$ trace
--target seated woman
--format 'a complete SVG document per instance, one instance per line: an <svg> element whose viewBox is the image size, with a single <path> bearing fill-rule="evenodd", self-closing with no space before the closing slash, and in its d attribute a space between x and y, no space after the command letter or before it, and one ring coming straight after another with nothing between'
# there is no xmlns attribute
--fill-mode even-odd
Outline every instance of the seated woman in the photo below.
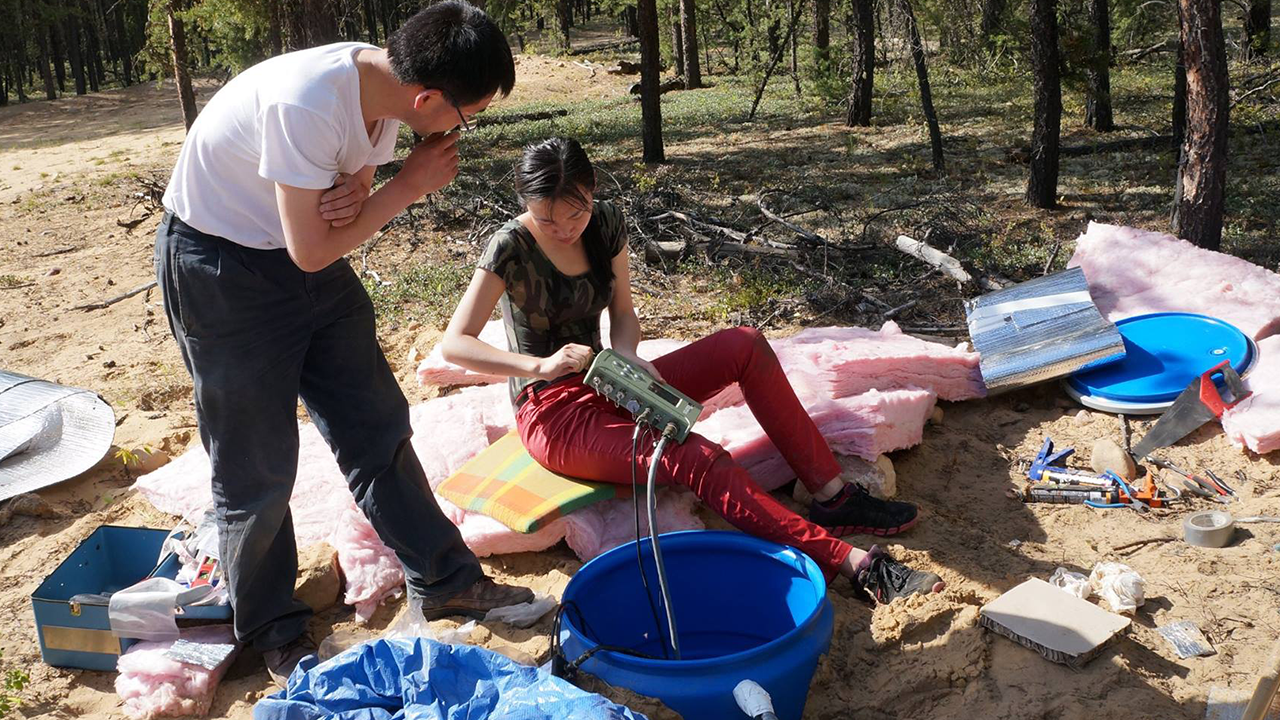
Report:
<svg viewBox="0 0 1280 720"><path fill-rule="evenodd" d="M764 492L724 449L693 432L682 444L669 446L660 461L659 482L687 486L710 507L742 531L803 550L819 564L830 581L837 574L849 577L855 588L882 602L917 592L939 592L944 585L936 574L909 569L873 545L869 551L857 549L834 536L847 533L894 534L914 525L917 510L908 503L880 501L858 485L842 481L837 460L797 398L768 342L752 328L725 329L648 363L635 355L641 332L631 297L625 221L620 211L605 201L594 201L595 172L585 152L576 140L555 138L527 147L516 170L516 191L526 211L500 228L493 236L447 329L442 348L447 361L481 373L507 375L519 433L530 455L548 469L569 476L604 482L630 481L633 417L582 383L585 370L601 347L599 315L608 308L612 348L700 403L737 381L751 411L814 498L807 521ZM510 351L499 350L477 339L497 303L501 304ZM639 462L645 473L653 446L651 439L641 447Z"/></svg>

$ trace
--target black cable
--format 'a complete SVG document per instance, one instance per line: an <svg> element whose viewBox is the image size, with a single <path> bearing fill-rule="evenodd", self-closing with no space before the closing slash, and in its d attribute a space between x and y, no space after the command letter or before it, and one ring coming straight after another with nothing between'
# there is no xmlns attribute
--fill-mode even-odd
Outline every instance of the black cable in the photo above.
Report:
<svg viewBox="0 0 1280 720"><path fill-rule="evenodd" d="M599 643L598 638L575 603L571 601L560 604L553 621L552 636L552 674L563 679L572 680L581 666L595 654L601 651L608 651L644 659L657 660L658 657L627 648ZM585 639L596 644L589 648L570 663L564 655L560 639L563 618L569 610L573 611Z"/></svg>
<svg viewBox="0 0 1280 720"><path fill-rule="evenodd" d="M633 504L635 535L636 539L635 543L637 559L640 575L652 616L664 659L670 659L667 650L668 645L656 607L652 592L647 582L647 574L643 561L641 550L641 537L639 501L640 496L636 474L638 462L638 454L637 449L639 436L642 428L648 427L638 418L633 435L631 459L631 481L633 493Z"/></svg>

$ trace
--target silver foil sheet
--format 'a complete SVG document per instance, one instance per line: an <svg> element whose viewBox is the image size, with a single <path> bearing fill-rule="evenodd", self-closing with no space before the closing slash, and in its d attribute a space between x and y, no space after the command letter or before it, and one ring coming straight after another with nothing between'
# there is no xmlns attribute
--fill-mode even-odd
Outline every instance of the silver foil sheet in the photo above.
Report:
<svg viewBox="0 0 1280 720"><path fill-rule="evenodd" d="M1090 296L1083 271L1079 267L1067 270L964 301L969 332L975 348L981 355L980 366L984 382L990 392L1000 392L1062 377L1123 358L1125 354L1123 339L1115 325L1103 318Z"/></svg>

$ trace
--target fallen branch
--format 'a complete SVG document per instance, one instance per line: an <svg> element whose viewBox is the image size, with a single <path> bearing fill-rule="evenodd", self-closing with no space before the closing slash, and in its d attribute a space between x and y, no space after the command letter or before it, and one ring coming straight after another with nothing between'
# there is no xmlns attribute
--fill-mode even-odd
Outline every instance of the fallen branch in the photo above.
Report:
<svg viewBox="0 0 1280 720"><path fill-rule="evenodd" d="M36 284L33 282L28 282L12 285L0 285L0 289L4 290L8 290L17 289L34 286Z"/></svg>
<svg viewBox="0 0 1280 720"><path fill-rule="evenodd" d="M157 286L157 281L152 281L137 287L120 295L97 303L93 303L74 307L70 310L78 310L89 311L108 308L112 305L141 293L148 291Z"/></svg>
<svg viewBox="0 0 1280 720"><path fill-rule="evenodd" d="M714 224L695 218L685 213L674 211L668 211L658 215L650 217L650 221L656 222L666 219L676 219L695 229L702 229L719 234L741 243L747 243L751 238L746 234L728 227Z"/></svg>
<svg viewBox="0 0 1280 720"><path fill-rule="evenodd" d="M1160 543L1172 541L1179 538L1165 535L1166 536L1159 536L1146 538L1119 545L1112 548L1112 552L1119 552L1123 550L1132 549L1131 553L1142 547L1154 543Z"/></svg>
<svg viewBox="0 0 1280 720"><path fill-rule="evenodd" d="M771 211L765 206L763 196L757 198L757 205L763 215L770 220L783 226L793 231L804 240L808 242L825 246L832 245L825 238L802 227Z"/></svg>
<svg viewBox="0 0 1280 720"><path fill-rule="evenodd" d="M1244 93L1233 101L1232 100L1231 107L1233 107L1242 102L1251 96L1261 92L1280 81L1280 77L1276 77L1263 84Z"/></svg>
<svg viewBox="0 0 1280 720"><path fill-rule="evenodd" d="M961 284L973 282L973 277L965 270L958 260L924 243L904 235L899 235L895 242L897 249L938 269Z"/></svg>
<svg viewBox="0 0 1280 720"><path fill-rule="evenodd" d="M1121 52L1120 55L1128 60L1133 61L1140 60L1152 54L1163 52L1172 52L1177 50L1178 43L1176 39L1168 39L1146 48L1136 49Z"/></svg>
<svg viewBox="0 0 1280 720"><path fill-rule="evenodd" d="M35 254L31 257L40 258L49 257L69 253L80 249L76 246L70 246L58 249Z"/></svg>
<svg viewBox="0 0 1280 720"><path fill-rule="evenodd" d="M673 91L685 89L685 79L680 76L676 76L661 82L658 89L659 95L665 94ZM641 92L641 83L634 83L629 89L629 93L633 95L639 95Z"/></svg>

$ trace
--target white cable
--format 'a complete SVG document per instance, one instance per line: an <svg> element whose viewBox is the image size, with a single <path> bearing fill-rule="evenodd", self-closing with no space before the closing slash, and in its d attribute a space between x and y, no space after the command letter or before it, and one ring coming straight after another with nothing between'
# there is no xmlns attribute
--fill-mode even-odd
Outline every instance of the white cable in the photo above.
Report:
<svg viewBox="0 0 1280 720"><path fill-rule="evenodd" d="M647 496L647 508L651 543L668 625L672 649L676 660L682 659L672 604L659 543L655 517L656 513L656 481L657 471L664 448L671 437L665 431L655 448L648 475Z"/></svg>

